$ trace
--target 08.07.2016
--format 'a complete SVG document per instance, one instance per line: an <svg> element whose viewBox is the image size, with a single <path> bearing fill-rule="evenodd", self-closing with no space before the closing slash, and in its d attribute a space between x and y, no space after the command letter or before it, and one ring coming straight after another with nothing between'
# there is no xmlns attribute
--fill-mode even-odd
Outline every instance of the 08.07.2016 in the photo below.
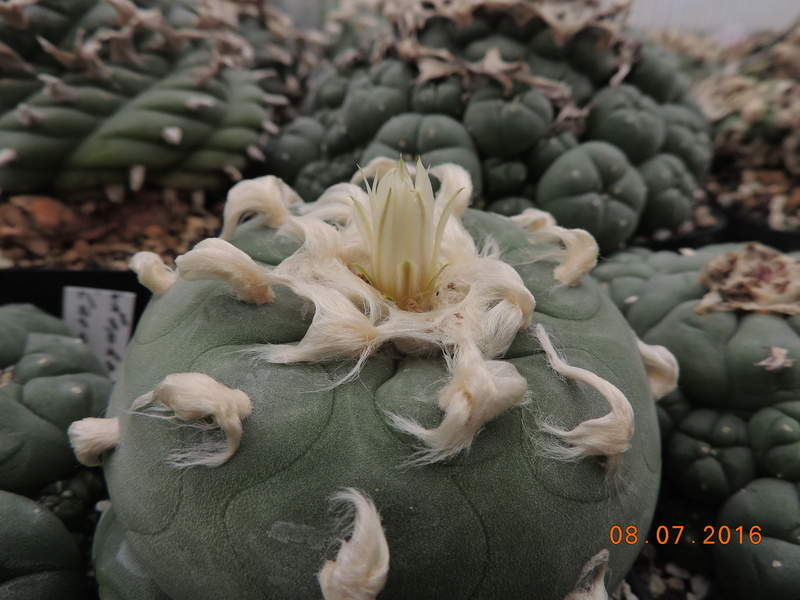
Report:
<svg viewBox="0 0 800 600"><path fill-rule="evenodd" d="M705 537L700 543L707 545L735 543L743 544L748 542L755 545L762 542L761 526L753 526L746 530L743 526L732 528L726 525L716 526L708 525L703 528ZM617 524L610 528L609 537L612 544L617 545L623 543L633 545L639 543L639 534L638 527L633 525L623 528ZM673 544L678 544L684 532L684 526L680 525L667 526L661 525L655 529L655 543L660 545ZM691 538L690 543L694 543L697 541ZM644 541L649 544L649 539Z"/></svg>

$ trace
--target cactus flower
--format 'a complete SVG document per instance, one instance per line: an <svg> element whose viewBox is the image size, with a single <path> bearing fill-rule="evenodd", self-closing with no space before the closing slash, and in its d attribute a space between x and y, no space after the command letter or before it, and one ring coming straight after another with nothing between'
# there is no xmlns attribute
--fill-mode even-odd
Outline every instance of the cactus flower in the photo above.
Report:
<svg viewBox="0 0 800 600"><path fill-rule="evenodd" d="M372 285L400 307L406 309L425 308L438 276L446 265L440 265L439 254L444 228L453 206L454 195L448 202L436 220L433 189L427 172L419 159L413 181L401 157L397 166L367 187L371 214L369 216L355 200L357 226L369 249L371 268L365 275Z"/></svg>

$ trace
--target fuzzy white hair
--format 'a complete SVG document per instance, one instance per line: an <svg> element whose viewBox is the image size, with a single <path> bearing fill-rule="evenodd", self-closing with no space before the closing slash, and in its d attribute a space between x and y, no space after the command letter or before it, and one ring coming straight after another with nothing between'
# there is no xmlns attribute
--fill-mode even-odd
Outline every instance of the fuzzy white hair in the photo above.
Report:
<svg viewBox="0 0 800 600"><path fill-rule="evenodd" d="M178 275L175 270L166 265L160 256L152 252L142 251L134 254L129 261L129 268L137 274L138 281L149 290L157 297L166 293L174 284L178 280Z"/></svg>
<svg viewBox="0 0 800 600"><path fill-rule="evenodd" d="M373 600L384 587L387 577L390 556L389 549L381 523L380 516L373 502L360 491L350 488L341 492L334 497L335 501L349 503L355 508L355 516L350 539L342 542L335 560L327 561L318 575L321 588L325 600Z"/></svg>
<svg viewBox="0 0 800 600"><path fill-rule="evenodd" d="M634 429L634 417L631 405L622 392L611 383L588 370L569 365L560 357L543 325L539 323L534 328L534 332L547 358L549 365L560 375L586 384L597 390L609 404L610 412L601 417L584 421L571 430L566 430L544 421L539 424L542 429L558 438L559 442L548 448L555 457L566 460L575 460L594 455L606 457L606 476L613 479L619 472L623 453L629 449Z"/></svg>
<svg viewBox="0 0 800 600"><path fill-rule="evenodd" d="M200 373L176 373L168 376L151 391L136 399L130 408L136 414L164 418L188 427L206 431L218 428L224 435L221 441L213 440L176 452L169 457L168 462L176 467L203 466L214 467L222 465L234 455L240 444L243 432L243 420L252 412L252 401L245 392L227 387L210 376ZM150 412L135 412L150 408Z"/></svg>
<svg viewBox="0 0 800 600"><path fill-rule="evenodd" d="M72 423L68 429L69 440L78 461L87 466L98 466L102 464L103 455L119 445L121 437L119 419L115 418L86 418Z"/></svg>
<svg viewBox="0 0 800 600"><path fill-rule="evenodd" d="M679 367L677 359L666 347L659 345L649 345L637 338L637 348L643 361L650 385L654 400L659 400L677 387L679 372Z"/></svg>

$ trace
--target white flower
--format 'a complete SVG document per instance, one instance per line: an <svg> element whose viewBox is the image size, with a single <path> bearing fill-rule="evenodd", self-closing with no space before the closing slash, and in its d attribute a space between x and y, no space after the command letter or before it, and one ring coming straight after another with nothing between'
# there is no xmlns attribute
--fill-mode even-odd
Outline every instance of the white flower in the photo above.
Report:
<svg viewBox="0 0 800 600"><path fill-rule="evenodd" d="M447 266L441 264L439 258L442 235L458 192L449 200L437 222L435 218L433 189L428 174L419 159L416 168L416 176L413 181L401 157L396 166L381 177L375 177L372 186L367 186L370 214L353 198L356 225L367 245L370 264L368 268L357 265L373 286L403 309L428 309L431 292L440 273Z"/></svg>

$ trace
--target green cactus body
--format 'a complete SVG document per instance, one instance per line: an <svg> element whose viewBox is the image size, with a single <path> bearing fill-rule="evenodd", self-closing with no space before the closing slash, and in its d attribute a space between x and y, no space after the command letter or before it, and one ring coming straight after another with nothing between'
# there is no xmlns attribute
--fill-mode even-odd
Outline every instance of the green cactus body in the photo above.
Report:
<svg viewBox="0 0 800 600"><path fill-rule="evenodd" d="M354 185L326 191L327 202L307 206L339 224L336 228L320 220L302 241L285 238L276 228L280 212L274 202L223 240L208 240L179 260L181 274L196 271L200 280L179 280L151 301L132 339L105 421L119 420L120 444L105 455L104 466L113 506L102 518L94 546L101 592L112 598L158 600L185 598L322 598L316 572L334 554L341 527L329 499L342 488L356 488L371 498L380 514L389 551L388 576L379 598L563 598L578 587L582 569L609 551L608 575L590 567L580 585L616 587L643 543L613 545L609 540L609 528L623 523L647 531L659 478L658 430L650 385L633 334L615 306L591 279L560 286L553 263L539 258L559 245L534 238L502 216L467 209L460 218L470 239L480 244L490 236L499 246L492 273L506 273L537 298L530 330L514 328L506 351L485 349L495 372L521 374L520 401L476 429L473 438L442 459L420 460L420 431L433 431L454 413L434 400L458 384L452 370L461 359L460 349L446 362L441 351L409 352L417 340L410 332L362 360L357 378L347 378L354 360L302 360L280 365L257 352L317 352L326 347L322 337L309 346L309 339L350 330L364 316L343 320L325 308L333 289L327 286L310 313L308 301L280 285L267 303L238 301L224 282L202 280L205 248L217 247L243 265L254 259L260 274L287 271L289 278L317 267L293 263L332 235L345 235L355 225L334 215L340 209L356 215L353 204L361 201ZM241 444L228 462L217 467L189 466L179 470L167 463L169 455L215 436L215 431L182 427L167 411L159 418L147 408L168 376L206 374L220 385L250 397L252 410L243 422ZM620 455L619 474L610 478L599 456L566 463L543 450L550 438L540 419L572 426L610 411L595 387L557 375L540 332L547 330L569 363L596 374L620 390L631 404L635 423L629 449ZM462 289L453 278L459 266L445 255L447 262L430 291L430 303ZM453 332L470 331L496 312L480 317L454 313ZM381 294L374 297L401 322L425 323L426 313L397 312ZM467 272L472 290L485 285L477 262ZM283 226L305 226L313 212L297 218L285 213ZM372 293L370 284L353 275L351 293ZM376 261L359 266L362 277L377 280ZM233 274L229 284L246 296L258 287L240 287ZM441 173L457 173L462 186L467 173L449 164ZM351 337L347 334L332 351L336 357ZM332 262L308 282L337 269ZM445 176L441 184L446 191L456 184ZM452 231L447 229L441 249L446 251ZM460 252L471 244L464 239L452 250ZM269 176L257 185L277 184ZM475 407L487 392L475 393Z"/></svg>
<svg viewBox="0 0 800 600"><path fill-rule="evenodd" d="M674 230L690 216L695 197L700 192L695 180L682 161L672 154L659 154L638 166L638 170L641 175L647 189L647 198L638 227L639 233L648 234L660 230Z"/></svg>
<svg viewBox="0 0 800 600"><path fill-rule="evenodd" d="M689 79L680 71L679 62L676 56L648 40L643 39L641 49L642 53L640 59L633 67L626 81L660 103L664 104L683 103L688 103L693 106L698 114L702 114L701 110L692 104Z"/></svg>
<svg viewBox="0 0 800 600"><path fill-rule="evenodd" d="M273 34L267 33L266 18L276 18L271 12L261 23L242 6L229 15L239 21L238 34L233 34L202 6L192 2L169 3L145 1L115 4L99 0L88 0L61 7L62 3L42 1L21 8L22 21L0 24L0 37L14 55L0 70L0 152L0 189L6 194L44 192L75 195L109 186L130 187L134 192L146 183L174 189L214 189L238 179L246 165L263 158L264 129L275 116L274 104L288 103L289 85L297 87L299 74L289 74L286 62L296 61L289 26L274 24ZM281 42L286 45L279 60L263 53L267 47L278 48ZM279 73L287 88L274 84ZM285 41L273 39L285 33Z"/></svg>
<svg viewBox="0 0 800 600"><path fill-rule="evenodd" d="M774 478L765 478L754 481L730 498L722 508L717 523L717 532L724 527L731 531L731 541L726 544L718 543L714 544L714 563L719 574L720 588L729 598L750 598L762 595L779 600L790 600L796 596L800 569L800 545L797 538L797 528L800 521L800 492L797 482L782 481Z"/></svg>
<svg viewBox="0 0 800 600"><path fill-rule="evenodd" d="M709 125L696 110L689 106L677 104L663 104L660 111L666 125L666 138L662 151L679 157L694 176L699 179L706 175L710 167L713 154Z"/></svg>
<svg viewBox="0 0 800 600"><path fill-rule="evenodd" d="M620 253L593 272L645 342L665 345L676 357L680 366L680 391L661 399L659 409L664 445L664 469L671 491L667 502L688 501L711 509L703 534L705 553L713 553L716 576L727 599L742 600L761 594L787 599L795 596L800 580L797 567L800 551L797 535L797 483L800 471L797 393L800 388L800 374L796 357L800 356L800 320L796 290L798 260L756 244L709 246L681 254L632 250ZM675 558L696 564L697 550L684 546ZM666 513L656 520L669 528L681 524ZM749 536L753 526L761 527L760 536L754 543ZM735 287L740 295L737 302L731 294Z"/></svg>
<svg viewBox="0 0 800 600"><path fill-rule="evenodd" d="M281 140L281 151L272 154L271 159L279 170L290 174L293 179L304 165L320 158L320 147L325 131L324 127L318 122L312 119L300 117L285 128Z"/></svg>
<svg viewBox="0 0 800 600"><path fill-rule="evenodd" d="M628 162L622 152L605 142L586 142L564 153L550 165L538 184L536 198L537 204L552 214L561 223L570 223L574 226L596 232L595 237L602 251L610 251L620 246L636 228L645 202L646 188L641 176Z"/></svg>
<svg viewBox="0 0 800 600"><path fill-rule="evenodd" d="M522 195L527 176L527 167L520 161L504 161L498 158L492 158L485 160L482 169L484 176L484 184L488 193L493 196L502 198L507 196ZM518 214L523 210L518 210L507 214L509 215ZM532 208L533 203L529 201Z"/></svg>
<svg viewBox="0 0 800 600"><path fill-rule="evenodd" d="M54 482L42 489L37 495L37 502L54 514L71 530L85 530L87 516L93 509L97 502L106 496L105 485L101 472L97 469L92 470L84 469L77 472L74 476Z"/></svg>
<svg viewBox="0 0 800 600"><path fill-rule="evenodd" d="M469 171L476 189L481 191L483 178L477 152L471 137L462 124L445 115L430 115L407 113L395 117L386 122L376 135L375 140L364 151L360 158L359 164L366 164L374 158L383 156L395 158L403 154L420 155L427 164L436 165L447 163L458 163Z"/></svg>
<svg viewBox="0 0 800 600"><path fill-rule="evenodd" d="M541 93L529 91L509 99L503 99L499 93L475 94L467 106L464 116L465 127L475 141L479 151L483 156L504 158L524 153L540 140L553 117L553 110L549 101Z"/></svg>
<svg viewBox="0 0 800 600"><path fill-rule="evenodd" d="M760 468L774 477L795 481L800 481L800 411L800 401L790 401L760 410L752 417L748 425L751 443Z"/></svg>
<svg viewBox="0 0 800 600"><path fill-rule="evenodd" d="M77 465L67 437L67 428L74 421L87 417L100 416L110 392L111 384L101 364L80 341L73 338L63 322L29 305L11 305L0 306L0 337L3 341L0 353L0 402L4 416L0 425L0 489L20 492L32 490L69 475Z"/></svg>
<svg viewBox="0 0 800 600"><path fill-rule="evenodd" d="M61 522L51 513L32 500L0 489L0 595L9 600L83 600L87 598L87 586L85 568L75 541Z"/></svg>
<svg viewBox="0 0 800 600"><path fill-rule="evenodd" d="M673 483L689 497L700 502L722 502L756 477L756 464L747 434L747 424L737 416L708 409L696 409L683 419L665 447L665 461L670 467L669 476Z"/></svg>
<svg viewBox="0 0 800 600"><path fill-rule="evenodd" d="M386 61L376 65L370 70L369 77L361 84L351 85L342 107L342 119L345 130L350 138L358 145L373 138L383 123L394 116L407 111L409 107L408 90L412 76L408 68L402 62Z"/></svg>
<svg viewBox="0 0 800 600"><path fill-rule="evenodd" d="M632 86L622 85L616 89L608 88L597 94L595 106L591 109L587 122L587 134L590 139L606 141L621 149L631 163L638 164L652 158L664 144L666 132L665 124L657 108L656 102Z"/></svg>
<svg viewBox="0 0 800 600"><path fill-rule="evenodd" d="M454 160L469 170L475 183L472 207L511 206L505 198L522 198L543 209L536 190L551 163L581 143L600 139L626 155L628 163L638 165L660 154L670 154L686 165L690 182L676 176L647 192L661 208L651 210L653 224L640 233L676 229L685 210L686 192L708 169L712 144L702 112L692 102L677 62L653 44L635 41L629 32L619 33L598 14L594 20L581 13L585 28L564 31L532 2L514 6L488 2L448 8L416 0L399 5L390 1L373 20L384 24L380 36L370 27L355 51L342 52L314 90L303 116L322 123L326 131L314 172L322 172L340 156L356 154L362 162L379 155L394 159L401 152L408 158L426 152L413 145L402 146L408 136L395 133L395 139L387 139L385 128L405 114L445 117L461 148L449 148L447 161ZM624 201L626 226L620 228L621 217L598 218L594 209L582 217L579 210L561 212L558 223L567 227L584 227L600 241L603 251L610 251L634 234L644 200ZM306 201L313 201L324 188L308 186L298 180L298 171L282 161L296 142L296 132L291 126L269 144L266 172L281 177L300 191ZM640 44L630 75L618 86L620 64L628 61L619 48ZM342 49L341 41L354 32L337 12L338 26L342 37L331 40L330 49ZM377 83L375 71L403 72L397 81ZM498 168L496 158L515 167ZM527 166L520 184L519 162ZM328 186L338 182L331 176L325 179ZM363 14L353 14L354 22L365 18Z"/></svg>
<svg viewBox="0 0 800 600"><path fill-rule="evenodd" d="M450 116L456 119L460 119L464 109L462 98L466 92L458 77L452 76L444 79L429 81L412 87L411 98L411 105L412 111L420 113L442 114Z"/></svg>
<svg viewBox="0 0 800 600"><path fill-rule="evenodd" d="M699 315L694 309L709 290L697 281L697 272L711 259L739 246L712 246L684 256L666 252L627 251L594 272L597 277L609 283L609 292L626 314L630 323L639 334L652 341L658 339L675 353L681 363L684 391L694 403L737 411L751 411L783 401L792 399L796 385L796 375L791 363L772 371L754 363L764 360L770 352L764 349L773 346L786 346L790 356L800 351L797 346L796 317L761 314L738 315L732 312L715 312Z"/></svg>
<svg viewBox="0 0 800 600"><path fill-rule="evenodd" d="M549 136L539 141L529 154L527 163L529 170L535 181L538 181L554 161L565 152L578 146L578 141L573 133L567 132Z"/></svg>
<svg viewBox="0 0 800 600"><path fill-rule="evenodd" d="M607 283L610 295L623 311L634 330L648 343L659 343L669 348L681 364L681 389L694 405L728 410L743 415L749 415L762 408L794 399L800 384L800 373L791 361L773 370L757 364L770 356L769 347L783 347L789 357L800 356L800 339L798 335L798 317L754 312L738 314L732 310L699 314L694 310L709 290L698 281L698 272L713 258L744 247L733 245L708 246L683 256L670 252L653 253L642 250L625 251L594 271L595 277Z"/></svg>

